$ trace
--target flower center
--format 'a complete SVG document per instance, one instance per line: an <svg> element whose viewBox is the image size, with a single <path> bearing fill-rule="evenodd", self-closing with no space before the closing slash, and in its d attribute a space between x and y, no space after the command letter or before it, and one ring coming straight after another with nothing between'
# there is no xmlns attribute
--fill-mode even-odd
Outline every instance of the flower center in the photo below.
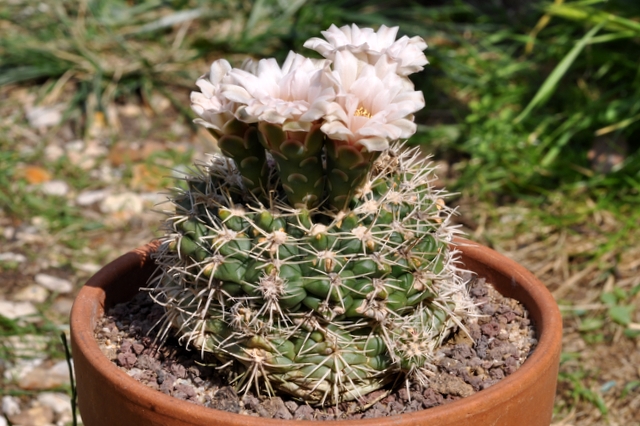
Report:
<svg viewBox="0 0 640 426"><path fill-rule="evenodd" d="M362 117L371 118L371 113L365 108L361 106L355 111L354 116L359 117L359 116Z"/></svg>

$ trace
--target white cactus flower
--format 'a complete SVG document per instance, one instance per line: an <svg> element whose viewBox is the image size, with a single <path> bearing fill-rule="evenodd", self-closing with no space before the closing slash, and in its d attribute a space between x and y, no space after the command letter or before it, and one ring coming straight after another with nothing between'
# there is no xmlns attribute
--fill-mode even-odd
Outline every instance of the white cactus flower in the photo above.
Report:
<svg viewBox="0 0 640 426"><path fill-rule="evenodd" d="M367 61L366 50L375 50L382 44L386 47L395 41L395 33L392 33L393 29L385 26L381 26L378 34L371 28L365 28L361 29L353 23L351 26L346 25L340 28L332 24L327 30L322 32L326 40L316 37L311 38L304 43L304 47L311 49L316 51L326 58L332 59L336 51L343 50L348 50L361 59Z"/></svg>
<svg viewBox="0 0 640 426"><path fill-rule="evenodd" d="M416 130L416 125L413 121L413 113L424 107L425 103L422 93L418 91L408 90L403 78L393 73L388 73L382 77L377 74L376 67L361 61L350 51L339 51L335 53L332 76L336 81L339 91L334 102L332 102L327 110L321 130L330 138L347 142L352 145L361 145L369 151L381 151L387 149L391 141L409 138Z"/></svg>
<svg viewBox="0 0 640 426"><path fill-rule="evenodd" d="M418 36L411 37L403 36L390 45L382 54L391 61L397 63L397 72L399 75L406 76L423 70L428 61L423 52L427 47L426 41Z"/></svg>
<svg viewBox="0 0 640 426"><path fill-rule="evenodd" d="M236 111L236 116L239 120L249 123L261 121L283 125L284 130L307 131L311 128L312 123L323 116L329 103L334 100L335 92L332 84L328 81L329 69L329 62L325 60L313 60L290 51L281 68L273 58L259 60L255 74L239 69L233 69L229 74L229 82L223 86L224 97L241 105Z"/></svg>
<svg viewBox="0 0 640 426"><path fill-rule="evenodd" d="M238 105L230 101L222 95L222 84L228 80L228 74L232 68L227 60L222 59L212 62L209 73L202 76L195 82L201 91L191 93L191 108L200 118L194 120L195 123L200 124L217 132L222 134L224 125L234 118L236 110Z"/></svg>
<svg viewBox="0 0 640 426"><path fill-rule="evenodd" d="M395 64L398 75L405 76L423 70L424 66L429 63L423 52L428 46L421 37L415 36L411 38L404 36L397 40L395 40L399 27L387 27L383 24L376 33L370 28L361 29L354 24L350 25L339 28L333 25L327 30L322 32L326 40L316 37L311 38L305 42L303 46L316 51L326 58L333 60L337 51L348 50L360 59L371 64L375 64L382 58Z"/></svg>

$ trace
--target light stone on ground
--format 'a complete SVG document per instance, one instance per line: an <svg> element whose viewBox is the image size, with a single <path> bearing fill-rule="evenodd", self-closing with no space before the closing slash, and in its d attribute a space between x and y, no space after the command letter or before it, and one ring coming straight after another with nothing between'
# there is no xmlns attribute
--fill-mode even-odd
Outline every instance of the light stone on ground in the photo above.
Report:
<svg viewBox="0 0 640 426"><path fill-rule="evenodd" d="M66 360L59 361L52 365L41 360L39 364L30 368L26 368L18 372L17 383L20 388L26 390L45 390L54 389L69 383L69 373Z"/></svg>
<svg viewBox="0 0 640 426"><path fill-rule="evenodd" d="M140 194L140 198L144 201L151 204L155 206L156 205L164 203L168 203L168 198L166 194L164 194L156 192L150 192L146 193Z"/></svg>
<svg viewBox="0 0 640 426"><path fill-rule="evenodd" d="M97 141L93 140L84 141L80 140L76 140L68 143L66 146L67 150L67 154L71 163L85 170L95 169L99 157L104 157L108 154L108 150Z"/></svg>
<svg viewBox="0 0 640 426"><path fill-rule="evenodd" d="M37 400L44 406L51 408L55 413L59 415L71 411L70 398L67 394L58 392L43 392L38 395Z"/></svg>
<svg viewBox="0 0 640 426"><path fill-rule="evenodd" d="M75 201L77 205L82 206L88 206L100 202L106 198L112 191L108 189L102 189L100 190L95 190L83 191L77 196Z"/></svg>
<svg viewBox="0 0 640 426"><path fill-rule="evenodd" d="M13 364L9 363L6 364L3 376L5 380L10 381L15 381L19 380L19 378L28 374L34 369L40 365L41 365L44 360L40 358L28 359L22 359L18 358Z"/></svg>
<svg viewBox="0 0 640 426"><path fill-rule="evenodd" d="M22 255L23 254L8 252L4 252L6 253L0 253L0 262L8 262L19 263L23 263L27 260L26 256Z"/></svg>
<svg viewBox="0 0 640 426"><path fill-rule="evenodd" d="M70 293L73 289L73 285L69 280L61 278L46 274L41 273L35 276L35 280L37 284L51 291L61 293Z"/></svg>
<svg viewBox="0 0 640 426"><path fill-rule="evenodd" d="M19 241L21 245L25 245L35 243L40 243L43 239L43 234L46 232L41 230L34 224L30 225L23 224L16 228L8 227L4 229L3 236L8 240L14 240ZM41 218L37 217L33 217L31 220L32 223L38 223Z"/></svg>
<svg viewBox="0 0 640 426"><path fill-rule="evenodd" d="M2 235L4 239L9 240L13 240L11 239L15 238L16 230L15 228L8 226L6 226L2 231ZM4 254L13 255L13 253L2 253Z"/></svg>
<svg viewBox="0 0 640 426"><path fill-rule="evenodd" d="M142 212L144 208L143 198L138 194L131 192L123 192L116 194L111 194L104 198L100 205L100 211L105 214L123 212L137 214Z"/></svg>
<svg viewBox="0 0 640 426"><path fill-rule="evenodd" d="M2 406L0 412L0 426L4 426L8 425L6 418L8 418L12 425L19 426L64 426L70 424L73 419L70 397L66 393L58 392L42 392L37 394L34 398L27 403L22 402L19 398L11 396L4 396L2 399Z"/></svg>
<svg viewBox="0 0 640 426"><path fill-rule="evenodd" d="M25 410L14 416L10 416L9 419L14 425L27 426L47 426L52 425L55 419L55 414L51 408L41 405L36 402L33 406Z"/></svg>
<svg viewBox="0 0 640 426"><path fill-rule="evenodd" d="M93 274L102 268L102 265L101 265L94 263L73 263L73 268L79 271L85 272L88 273Z"/></svg>
<svg viewBox="0 0 640 426"><path fill-rule="evenodd" d="M52 180L38 185L39 188L44 194L52 196L64 196L68 194L70 188L68 184L61 180Z"/></svg>
<svg viewBox="0 0 640 426"><path fill-rule="evenodd" d="M101 182L102 184L117 185L121 183L122 175L122 171L113 168L105 164L98 164L96 167L92 168L89 172L90 177L95 180Z"/></svg>
<svg viewBox="0 0 640 426"><path fill-rule="evenodd" d="M46 350L49 340L48 336L42 335L25 334L27 335L14 335L6 337L5 343L12 349L15 356L29 358L34 358L39 356Z"/></svg>
<svg viewBox="0 0 640 426"><path fill-rule="evenodd" d="M73 299L69 298L57 298L51 306L51 309L62 316L67 317L70 315L71 310L73 303Z"/></svg>
<svg viewBox="0 0 640 426"><path fill-rule="evenodd" d="M4 415L11 416L20 413L20 402L18 398L13 396L6 395L2 397L2 412Z"/></svg>
<svg viewBox="0 0 640 426"><path fill-rule="evenodd" d="M41 286L33 284L35 285L30 285L21 289L14 294L13 298L15 301L19 301L36 303L42 303L47 300L49 294L48 290Z"/></svg>
<svg viewBox="0 0 640 426"><path fill-rule="evenodd" d="M26 113L26 116L30 126L37 129L55 126L61 122L62 118L62 112L64 109L64 105L55 105L53 106L40 106L29 108Z"/></svg>
<svg viewBox="0 0 640 426"><path fill-rule="evenodd" d="M37 309L31 302L23 301L14 301L0 300L0 311L3 316L11 320L15 320L15 319L34 315L38 313Z"/></svg>
<svg viewBox="0 0 640 426"><path fill-rule="evenodd" d="M61 158L64 154L65 152L63 148L57 145L48 145L44 148L44 152L45 158L49 161L56 161Z"/></svg>

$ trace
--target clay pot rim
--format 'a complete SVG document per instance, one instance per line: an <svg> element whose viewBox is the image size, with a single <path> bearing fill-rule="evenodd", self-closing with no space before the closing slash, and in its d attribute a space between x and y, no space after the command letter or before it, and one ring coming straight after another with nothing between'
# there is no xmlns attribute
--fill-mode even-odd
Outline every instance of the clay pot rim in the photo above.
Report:
<svg viewBox="0 0 640 426"><path fill-rule="evenodd" d="M351 420L332 420L328 425L345 426L372 426L387 422L407 424L421 424L426 421L449 418L456 412L465 413L486 411L509 400L510 396L538 380L540 366L553 366L562 341L562 318L554 297L535 276L516 262L484 246L457 237L453 245L463 248L465 256L476 259L491 268L506 269L512 274L514 283L519 283L538 305L544 314L536 323L539 336L537 348L517 371L492 386L473 395L444 405L401 415L379 418ZM319 424L314 420L292 420L272 419L242 415L201 406L172 397L143 385L119 369L102 353L95 340L93 328L95 321L103 312L106 295L99 283L107 281L127 270L139 267L150 260L150 254L156 250L158 243L153 242L136 249L118 258L101 269L83 286L74 303L71 313L71 337L77 349L81 350L103 377L107 377L127 398L152 411L173 413L170 417L183 418L194 417L214 420L220 424L237 425L276 426L289 422L309 426ZM86 317L91 319L87 325Z"/></svg>

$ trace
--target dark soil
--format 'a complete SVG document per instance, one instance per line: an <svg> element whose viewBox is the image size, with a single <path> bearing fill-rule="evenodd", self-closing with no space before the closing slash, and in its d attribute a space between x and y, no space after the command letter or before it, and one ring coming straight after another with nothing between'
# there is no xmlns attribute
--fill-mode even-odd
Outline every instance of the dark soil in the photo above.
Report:
<svg viewBox="0 0 640 426"><path fill-rule="evenodd" d="M208 354L202 359L199 352L185 350L170 338L161 348L154 342L155 335L153 327L163 315L162 307L155 305L146 293L141 293L129 302L113 307L96 327L96 338L105 355L129 375L147 386L178 398L208 407L249 415L281 419L329 420L371 418L403 414L444 404L473 394L487 388L517 370L536 345L535 333L526 311L517 301L503 297L481 278L471 283L471 293L478 304L479 318L470 318L465 324L470 335L460 332L453 336L441 350L437 362L439 372L431 378L428 388L413 384L407 389L402 379L392 388L375 391L356 401L342 403L336 407L316 408L286 396L269 398L255 395L250 391L240 396L228 384L228 380L215 369L216 361Z"/></svg>

